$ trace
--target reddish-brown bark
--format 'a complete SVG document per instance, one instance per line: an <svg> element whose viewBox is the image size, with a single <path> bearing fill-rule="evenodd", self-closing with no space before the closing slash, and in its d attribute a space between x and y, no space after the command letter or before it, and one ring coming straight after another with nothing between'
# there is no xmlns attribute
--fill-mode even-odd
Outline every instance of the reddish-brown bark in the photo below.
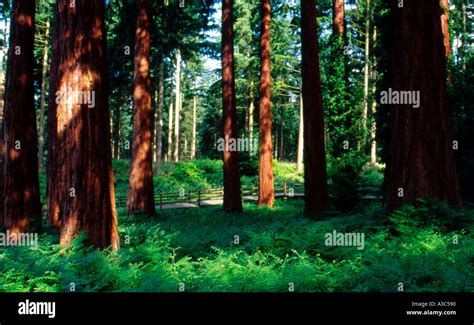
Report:
<svg viewBox="0 0 474 325"><path fill-rule="evenodd" d="M449 4L448 0L440 0L440 4L442 12L441 18L441 22L443 37L443 41L445 49L445 56L448 61L451 57L451 52L452 54L450 41L449 22Z"/></svg>
<svg viewBox="0 0 474 325"><path fill-rule="evenodd" d="M149 73L150 69L150 44L151 0L137 0L137 6L138 12L135 36L135 62L134 85L134 117L132 141L132 150L131 171L129 181L129 190L127 200L127 213L133 214L139 211L144 211L151 216L155 214L153 183L153 166L152 135L150 77Z"/></svg>
<svg viewBox="0 0 474 325"><path fill-rule="evenodd" d="M453 137L448 108L445 54L441 22L439 18L440 10L438 1L405 1L404 8L392 7L392 40L390 78L390 88L399 91L419 91L420 99L418 108L408 105L391 105L390 110L391 126L390 146L388 166L388 209L392 210L403 204L416 204L417 198L437 198L456 205L461 203L458 179L453 152Z"/></svg>
<svg viewBox="0 0 474 325"><path fill-rule="evenodd" d="M108 104L108 82L106 54L106 37L104 25L105 4L103 0L75 0L73 7L70 0L57 0L57 7L53 46L52 73L58 74L51 79L51 90L56 92L50 95L57 104L50 107L48 129L50 150L48 160L48 192L52 222L57 222L61 229L60 243L66 247L79 232L85 232L90 243L97 247L105 247L110 246L114 249L118 249L119 245L118 227L115 207L114 178L111 161L110 128L110 116ZM77 94L87 95L87 100L77 98ZM95 103L89 99L95 98Z"/></svg>
<svg viewBox="0 0 474 325"><path fill-rule="evenodd" d="M229 141L238 138L237 116L235 98L234 60L234 54L233 43L234 39L233 22L233 0L223 0L222 5L222 85L223 107L224 139ZM224 203L223 201L224 210L229 211L242 212L242 206L239 156L237 151L230 151L226 145L224 151Z"/></svg>
<svg viewBox="0 0 474 325"><path fill-rule="evenodd" d="M342 36L344 35L345 25L345 11L344 0L333 0L333 35L338 36Z"/></svg>
<svg viewBox="0 0 474 325"><path fill-rule="evenodd" d="M13 5L10 32L10 46L8 56L6 84L6 96L3 126L4 156L3 210L5 227L13 234L27 231L32 218L39 218L41 214L41 206L39 193L36 118L34 102L33 73L34 55L33 57L34 37L35 2L27 0L14 0Z"/></svg>
<svg viewBox="0 0 474 325"><path fill-rule="evenodd" d="M304 129L304 167L305 189L305 214L309 216L314 216L327 209L328 205L327 177L324 138L324 123L322 97L321 88L316 15L316 5L315 0L302 0L301 9L302 21L301 19L302 42L302 86Z"/></svg>
<svg viewBox="0 0 474 325"><path fill-rule="evenodd" d="M271 82L270 43L270 31L271 11L270 0L262 0L261 13L261 30L260 45L261 49L260 58L260 93L259 116L259 134L260 138L259 151L259 197L258 206L266 205L272 207L274 203L274 182L272 164L272 126L271 103Z"/></svg>

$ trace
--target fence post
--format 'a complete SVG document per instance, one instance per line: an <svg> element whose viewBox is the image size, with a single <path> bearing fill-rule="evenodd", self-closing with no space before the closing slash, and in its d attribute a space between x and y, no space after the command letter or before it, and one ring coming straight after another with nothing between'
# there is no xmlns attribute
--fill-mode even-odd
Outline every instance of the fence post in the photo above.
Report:
<svg viewBox="0 0 474 325"><path fill-rule="evenodd" d="M200 208L201 204L200 206L201 196L201 192L202 191L198 190L198 205Z"/></svg>
<svg viewBox="0 0 474 325"><path fill-rule="evenodd" d="M284 182L284 196L286 199L287 195L287 182Z"/></svg>
<svg viewBox="0 0 474 325"><path fill-rule="evenodd" d="M162 193L160 193L160 209L161 211L163 209L162 204L163 206L163 202Z"/></svg>

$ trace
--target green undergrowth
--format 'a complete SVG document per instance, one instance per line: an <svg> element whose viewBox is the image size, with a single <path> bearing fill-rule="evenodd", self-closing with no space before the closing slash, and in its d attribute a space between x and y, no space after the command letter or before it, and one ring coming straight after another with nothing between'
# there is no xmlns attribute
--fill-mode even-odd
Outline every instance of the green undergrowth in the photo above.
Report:
<svg viewBox="0 0 474 325"><path fill-rule="evenodd" d="M121 248L118 252L94 250L86 245L83 235L64 251L59 248L57 234L50 230L40 235L39 248L16 247L0 248L0 291L33 292L48 292L69 291L73 282L77 291L148 292L177 292L182 284L187 292L286 292L292 283L295 291L320 292L396 292L401 282L406 292L465 291L474 292L474 209L457 210L433 201L421 201L418 208L406 206L387 216L381 206L373 205L362 212L349 214L330 214L316 221L302 217L303 202L299 200L278 200L275 208L257 208L254 204L246 203L242 214L229 214L216 207L160 211L156 217L127 216L119 209ZM325 233L339 232L355 232L364 234L365 242L363 251L353 247L325 246Z"/></svg>

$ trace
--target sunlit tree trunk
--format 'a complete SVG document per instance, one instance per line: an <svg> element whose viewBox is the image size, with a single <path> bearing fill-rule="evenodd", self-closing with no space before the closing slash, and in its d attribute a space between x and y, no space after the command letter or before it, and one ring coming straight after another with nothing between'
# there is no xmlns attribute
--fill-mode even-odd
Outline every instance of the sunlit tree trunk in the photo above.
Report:
<svg viewBox="0 0 474 325"><path fill-rule="evenodd" d="M233 0L223 0L222 5L222 94L224 138L225 142L238 138L237 114L236 110L234 66L234 52L233 45L234 41L233 20ZM224 197L223 208L227 211L242 212L242 207L239 154L238 151L232 150L227 144L224 149Z"/></svg>
<svg viewBox="0 0 474 325"><path fill-rule="evenodd" d="M45 43L43 49L42 75L41 87L40 110L39 124L38 153L38 160L39 170L43 169L43 164L44 142L44 118L46 103L47 81L46 79L48 70L48 57L49 35L49 20L47 20L45 30Z"/></svg>
<svg viewBox="0 0 474 325"><path fill-rule="evenodd" d="M121 125L121 109L118 105L113 112L113 120L114 118L112 131L113 135L113 158L116 159L120 159L120 137L121 131L120 133Z"/></svg>
<svg viewBox="0 0 474 325"><path fill-rule="evenodd" d="M259 152L259 197L258 206L266 205L272 207L274 204L274 183L272 163L272 126L271 101L270 42L270 29L271 11L270 0L262 0L261 15L261 27L262 25L260 40L260 88L259 121L259 137L260 141Z"/></svg>
<svg viewBox="0 0 474 325"><path fill-rule="evenodd" d="M157 94L156 103L157 107L155 115L155 141L156 145L155 154L155 167L154 172L156 176L159 173L161 168L162 151L163 143L163 116L164 94L164 66L163 57L161 57L159 69L158 91Z"/></svg>
<svg viewBox="0 0 474 325"><path fill-rule="evenodd" d="M197 100L195 95L193 98L193 121L192 134L191 153L191 159L195 159L196 157L196 140L197 134L196 130L197 126L197 120L196 122L197 116Z"/></svg>
<svg viewBox="0 0 474 325"><path fill-rule="evenodd" d="M168 144L166 158L167 156L167 161L172 161L172 157L173 137L173 113L174 115L173 109L173 105L174 104L170 103L168 115Z"/></svg>
<svg viewBox="0 0 474 325"><path fill-rule="evenodd" d="M377 128L376 115L377 111L376 92L376 73L377 75L376 66L376 61L377 60L373 59L372 70L373 87L372 94L373 97L371 111L372 119L372 123L370 133L371 145L370 162L371 166L375 166L377 161L377 143L376 139L377 133ZM375 48L377 39L377 30L378 29L374 28L373 37L373 48Z"/></svg>
<svg viewBox="0 0 474 325"><path fill-rule="evenodd" d="M333 35L342 37L344 35L345 25L345 11L344 0L333 0Z"/></svg>
<svg viewBox="0 0 474 325"><path fill-rule="evenodd" d="M134 85L134 115L133 124L131 168L127 201L127 212L132 215L140 211L144 211L150 215L155 214L154 194L153 185L152 146L151 102L150 81L150 36L151 14L151 0L137 0L137 6L138 12L135 39L135 62Z"/></svg>
<svg viewBox="0 0 474 325"><path fill-rule="evenodd" d="M60 239L61 246L67 246L81 231L86 234L89 242L96 247L111 247L115 250L119 248L119 237L115 205L114 178L111 160L110 117L108 103L108 87L106 37L104 19L105 5L103 0L75 0L73 7L70 0L57 0L57 18L53 34L53 51L50 82L50 103L56 103L49 106L48 145L52 147L48 157L48 199L50 212L54 213L51 221L60 223L61 232Z"/></svg>
<svg viewBox="0 0 474 325"><path fill-rule="evenodd" d="M254 144L254 112L255 108L254 97L254 84L253 79L251 82L250 80L249 95L249 107L248 120L249 140L249 146L250 154L253 155L254 149L255 151Z"/></svg>
<svg viewBox="0 0 474 325"><path fill-rule="evenodd" d="M303 99L301 91L300 90L299 111L298 136L297 150L296 167L297 172L299 173L303 171L303 158L304 138L304 133L303 129L304 129L303 107Z"/></svg>
<svg viewBox="0 0 474 325"><path fill-rule="evenodd" d="M175 104L175 117L174 122L175 120L174 135L174 153L173 157L175 162L179 161L179 151L180 143L179 139L180 125L180 120L181 98L181 53L179 48L176 53L176 79L175 83L176 88L175 95L176 93Z"/></svg>
<svg viewBox="0 0 474 325"><path fill-rule="evenodd" d="M324 138L324 123L322 98L320 76L316 14L316 5L315 0L301 0L301 11L302 57L302 83L303 105L304 131L304 157L305 161L304 166L305 190L305 215L314 217L321 212L326 210L328 206L328 199L326 165Z"/></svg>
<svg viewBox="0 0 474 325"><path fill-rule="evenodd" d="M390 107L390 148L388 166L388 209L392 210L403 204L416 204L417 198L435 198L457 205L461 204L460 191L453 151L454 140L449 115L445 58L441 20L433 17L439 17L439 3L435 1L405 1L404 8L399 8L394 3L391 9L393 26L391 31L392 47L390 54L389 86L396 90L419 92L419 107L397 104Z"/></svg>
<svg viewBox="0 0 474 325"><path fill-rule="evenodd" d="M364 46L365 44L364 57L364 104L363 119L363 123L364 135L368 127L368 119L369 97L369 78L370 70L369 72L370 66L370 11L371 5L370 0L366 0L365 17L365 41ZM366 142L364 139L364 145ZM366 137L363 138L366 139Z"/></svg>
<svg viewBox="0 0 474 325"><path fill-rule="evenodd" d="M441 18L441 22L443 37L443 41L445 49L445 56L447 60L450 60L452 51L451 50L450 38L449 25L449 4L448 0L440 0L440 2L442 13Z"/></svg>
<svg viewBox="0 0 474 325"><path fill-rule="evenodd" d="M34 102L33 75L34 55L35 2L27 0L15 0L13 3L10 30L10 44L8 53L4 117L3 124L4 157L3 210L5 228L15 236L29 229L30 221L34 218L40 218L41 212L40 194L39 194L36 117Z"/></svg>

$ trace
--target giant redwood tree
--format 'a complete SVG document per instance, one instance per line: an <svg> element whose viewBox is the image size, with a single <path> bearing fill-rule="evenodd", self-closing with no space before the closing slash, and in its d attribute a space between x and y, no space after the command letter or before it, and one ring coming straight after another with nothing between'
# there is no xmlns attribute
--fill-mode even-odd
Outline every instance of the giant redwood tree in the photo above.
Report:
<svg viewBox="0 0 474 325"><path fill-rule="evenodd" d="M393 5L391 9L392 21L392 47L390 51L390 87L395 91L413 92L412 98L419 94L419 105L407 102L390 106L390 147L388 165L388 209L392 210L403 204L416 204L417 198L437 198L456 205L461 203L459 186L453 151L456 147L453 137L449 116L445 60L445 50L440 15L440 6L438 1L405 1L403 8Z"/></svg>
<svg viewBox="0 0 474 325"><path fill-rule="evenodd" d="M135 35L135 51L134 94L133 93L134 102L131 170L129 181L129 190L127 200L127 210L129 215L139 211L144 211L150 215L155 214L153 183L153 161L151 109L150 76L150 38L151 14L151 0L137 0L137 21Z"/></svg>
<svg viewBox="0 0 474 325"><path fill-rule="evenodd" d="M324 133L324 122L320 75L320 69L318 47L316 12L316 5L315 0L301 0L301 23L302 45L302 90L304 125L304 169L305 191L305 214L308 216L315 216L328 208L328 198Z"/></svg>
<svg viewBox="0 0 474 325"><path fill-rule="evenodd" d="M270 0L262 0L261 11L261 25L260 48L260 92L259 115L259 135L260 139L259 150L259 166L258 170L259 176L259 197L258 206L266 205L272 207L274 203L274 182L272 164L272 127L271 104L271 82L270 43L270 32L271 10Z"/></svg>
<svg viewBox="0 0 474 325"><path fill-rule="evenodd" d="M224 147L224 203L223 201L224 210L229 211L242 212L241 186L239 169L240 167L238 151L227 145L233 139L238 139L238 133L235 91L234 62L234 53L233 44L234 40L233 21L233 0L223 0L222 5L222 95L224 134L224 139L226 144Z"/></svg>
<svg viewBox="0 0 474 325"><path fill-rule="evenodd" d="M4 225L13 234L24 232L29 228L31 218L39 218L41 214L41 207L39 191L38 174L36 116L35 111L33 82L35 5L35 1L27 0L14 0L13 4L10 31L10 45L8 55L6 86L6 98L3 124L4 184L3 193Z"/></svg>
<svg viewBox="0 0 474 325"><path fill-rule="evenodd" d="M50 213L57 213L54 217L61 230L60 241L62 246L67 246L79 232L85 232L90 243L97 247L111 246L114 250L119 248L118 226L115 205L114 178L111 161L110 116L108 104L108 81L106 55L106 37L104 25L105 4L103 0L58 0L56 4L56 16L53 46L52 72L57 74L51 79L50 94L56 98L49 114L49 148L54 151L48 155L48 189Z"/></svg>
<svg viewBox="0 0 474 325"><path fill-rule="evenodd" d="M341 37L344 35L345 27L345 7L344 0L333 0L333 35Z"/></svg>

